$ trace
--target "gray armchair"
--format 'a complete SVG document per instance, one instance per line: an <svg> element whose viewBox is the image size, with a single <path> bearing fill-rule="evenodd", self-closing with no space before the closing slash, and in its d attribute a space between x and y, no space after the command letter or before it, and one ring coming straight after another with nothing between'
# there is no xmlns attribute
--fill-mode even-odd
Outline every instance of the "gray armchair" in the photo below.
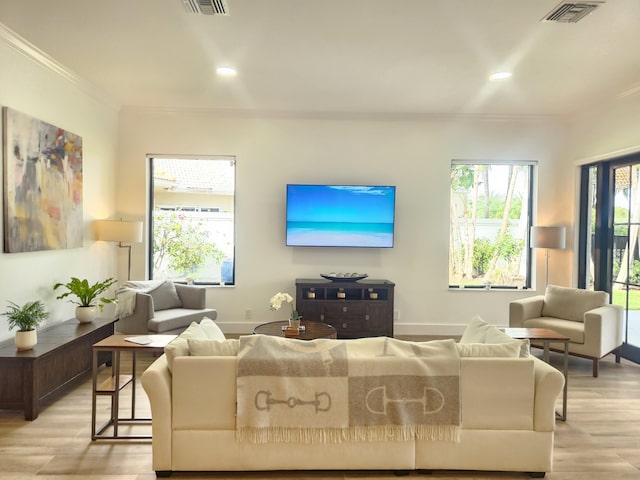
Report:
<svg viewBox="0 0 640 480"><path fill-rule="evenodd" d="M116 324L116 332L130 334L145 334L149 333L164 334L177 334L181 332L194 321L199 322L205 317L215 320L217 316L216 309L206 308L206 288L197 286L178 284L168 281L163 282L140 281L126 283L118 295L119 302L132 304L132 310L125 312L119 309L119 319Z"/></svg>
<svg viewBox="0 0 640 480"><path fill-rule="evenodd" d="M544 295L539 295L511 302L509 310L509 326L516 328L548 328L570 338L568 346L570 354L591 359L593 360L593 376L598 377L599 359L610 353L615 353L617 363L620 359L618 350L623 341L623 309L619 306L609 304L609 294L602 291L593 291L548 285ZM552 348L563 352L563 344L552 344Z"/></svg>

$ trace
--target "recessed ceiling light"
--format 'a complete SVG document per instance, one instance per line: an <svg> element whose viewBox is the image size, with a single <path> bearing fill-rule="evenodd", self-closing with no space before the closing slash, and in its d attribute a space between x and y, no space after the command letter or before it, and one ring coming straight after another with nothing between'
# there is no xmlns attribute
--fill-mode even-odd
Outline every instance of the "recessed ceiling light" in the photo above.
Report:
<svg viewBox="0 0 640 480"><path fill-rule="evenodd" d="M221 66L216 68L216 73L221 76L226 76L228 77L237 75L237 71L235 68L228 66Z"/></svg>
<svg viewBox="0 0 640 480"><path fill-rule="evenodd" d="M503 71L501 72L497 72L493 74L490 76L490 80L494 81L497 80L503 80L512 77L512 72Z"/></svg>

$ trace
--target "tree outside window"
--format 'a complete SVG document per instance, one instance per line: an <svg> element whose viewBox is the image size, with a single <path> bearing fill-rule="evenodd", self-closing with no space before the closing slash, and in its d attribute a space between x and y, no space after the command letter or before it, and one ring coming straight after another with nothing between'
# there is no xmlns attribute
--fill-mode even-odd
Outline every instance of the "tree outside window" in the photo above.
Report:
<svg viewBox="0 0 640 480"><path fill-rule="evenodd" d="M531 181L533 165L520 162L504 163L453 161L451 169L450 182L450 234L449 257L449 285L453 287L503 287L513 288L530 286L528 234L531 223Z"/></svg>

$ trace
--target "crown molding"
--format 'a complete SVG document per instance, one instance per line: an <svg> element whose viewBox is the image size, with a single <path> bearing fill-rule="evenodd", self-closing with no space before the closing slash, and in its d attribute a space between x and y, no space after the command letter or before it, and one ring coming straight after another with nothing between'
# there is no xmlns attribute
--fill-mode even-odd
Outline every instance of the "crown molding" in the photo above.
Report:
<svg viewBox="0 0 640 480"><path fill-rule="evenodd" d="M121 106L113 97L78 75L37 47L0 22L0 41L20 54L44 68L59 76L72 85L85 93L94 99L107 106L115 111L119 110Z"/></svg>
<svg viewBox="0 0 640 480"><path fill-rule="evenodd" d="M334 121L347 120L378 121L403 121L408 122L453 120L458 121L521 122L539 122L558 121L564 119L564 115L479 114L432 113L384 112L298 111L247 109L227 109L184 107L159 107L124 105L121 111L134 113L149 114L209 116L224 118L237 118L256 119L265 118L311 120L330 120Z"/></svg>

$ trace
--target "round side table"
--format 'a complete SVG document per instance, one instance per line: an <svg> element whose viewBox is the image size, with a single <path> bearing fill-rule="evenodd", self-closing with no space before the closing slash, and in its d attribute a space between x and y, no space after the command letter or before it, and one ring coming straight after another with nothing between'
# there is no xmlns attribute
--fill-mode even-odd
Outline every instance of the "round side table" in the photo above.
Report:
<svg viewBox="0 0 640 480"><path fill-rule="evenodd" d="M305 327L305 330L300 332L298 336L289 338L295 338L305 340L311 340L320 338L337 339L337 331L332 325L314 321L306 321L302 320L300 325ZM283 329L284 327L288 326L288 321L278 321L270 322L259 325L254 329L253 333L267 335L285 337Z"/></svg>

